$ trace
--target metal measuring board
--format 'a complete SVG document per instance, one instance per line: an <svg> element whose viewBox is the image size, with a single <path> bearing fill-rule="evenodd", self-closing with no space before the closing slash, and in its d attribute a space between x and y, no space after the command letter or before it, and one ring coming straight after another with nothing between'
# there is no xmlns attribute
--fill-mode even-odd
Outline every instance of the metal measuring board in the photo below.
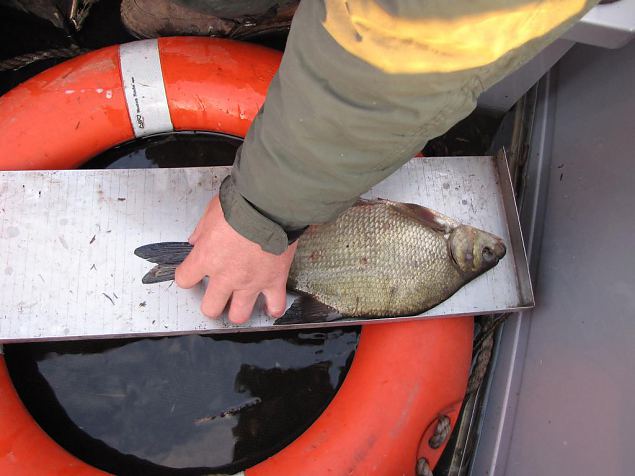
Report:
<svg viewBox="0 0 635 476"><path fill-rule="evenodd" d="M201 315L199 308L204 289L203 284L186 291L169 282L144 286L140 281L151 265L132 253L139 245L163 241L186 241L209 201L231 169L227 167L204 168L0 172L0 342L170 335L193 333L235 332L367 323L379 321L353 319L317 324L298 324L278 326L264 313L262 299L258 302L251 320L243 325L232 324L226 318L211 320ZM365 195L421 204L461 221L501 236L507 246L507 254L496 267L466 285L449 299L418 317L423 318L505 312L532 307L533 297L507 165L504 157L449 157L445 158L415 158ZM400 321L414 317L398 317L380 321ZM287 301L289 307L296 295L289 293Z"/></svg>

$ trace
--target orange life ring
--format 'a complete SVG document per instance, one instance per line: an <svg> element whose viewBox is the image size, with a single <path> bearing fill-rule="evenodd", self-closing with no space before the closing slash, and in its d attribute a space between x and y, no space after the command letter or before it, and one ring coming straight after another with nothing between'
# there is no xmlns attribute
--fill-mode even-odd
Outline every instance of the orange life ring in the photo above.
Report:
<svg viewBox="0 0 635 476"><path fill-rule="evenodd" d="M10 170L74 168L102 151L165 126L167 120L174 130L204 130L244 136L265 98L267 87L279 64L280 53L261 47L225 40L194 38L165 38L102 49L55 66L0 97L0 142L3 148L0 169ZM440 414L447 415L454 425L465 391L470 364L473 321L471 317L364 326L359 346L345 382L327 409L305 433L279 453L244 472L249 476L301 474L414 475L416 461L423 457L434 467L444 446L433 449L428 443ZM89 466L69 454L48 437L31 418L16 393L0 355L0 475L96 475L105 473ZM147 110L149 99L141 89L145 83L134 77L140 64L158 60L168 112ZM122 47L134 57L128 59L124 69Z"/></svg>

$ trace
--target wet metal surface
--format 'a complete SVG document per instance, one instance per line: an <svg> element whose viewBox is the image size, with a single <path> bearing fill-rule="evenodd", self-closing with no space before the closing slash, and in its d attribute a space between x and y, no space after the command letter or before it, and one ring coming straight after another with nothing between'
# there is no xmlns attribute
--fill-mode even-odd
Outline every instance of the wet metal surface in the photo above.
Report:
<svg viewBox="0 0 635 476"><path fill-rule="evenodd" d="M148 263L134 255L134 250L145 244L166 241L185 241L222 181L230 172L229 166L148 170L0 172L0 188L6 191L6 213L0 214L0 245L5 246L10 260L0 265L12 268L13 275L0 274L0 341L13 341L154 336L209 332L238 332L281 329L265 313L260 301L250 321L241 325L234 325L226 319L210 320L201 315L199 308L204 285L185 290L166 282L152 285L144 285L140 280L150 268ZM470 282L446 301L417 317L438 317L509 311L533 305L513 196L504 159L491 157L414 158L364 196L421 204L448 216L501 237L507 248L507 254L494 269ZM345 319L320 325L375 323L378 319ZM286 328L312 327L316 324L291 324ZM296 297L289 292L287 302L289 307ZM390 319L413 319L405 316Z"/></svg>

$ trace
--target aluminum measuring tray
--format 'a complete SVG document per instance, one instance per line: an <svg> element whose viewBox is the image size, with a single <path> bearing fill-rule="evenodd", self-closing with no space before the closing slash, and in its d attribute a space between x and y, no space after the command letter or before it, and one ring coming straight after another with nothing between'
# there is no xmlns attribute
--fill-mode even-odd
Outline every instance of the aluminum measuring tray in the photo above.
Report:
<svg viewBox="0 0 635 476"><path fill-rule="evenodd" d="M202 285L189 290L180 289L172 283L142 285L141 278L151 266L133 254L134 248L148 243L164 241L186 241L210 198L230 171L230 167L159 169L0 172L0 342L173 335L192 333L236 332L383 322L413 319L515 311L532 307L534 303L522 238L506 161L502 154L497 157L465 157L415 158L369 192L366 198L377 197L421 204L466 223L496 234L507 244L507 255L495 268L466 285L448 300L419 316L372 320L349 319L327 323L274 326L274 321L265 315L260 300L250 322L237 326L225 319L209 320L200 314L199 308L204 289ZM290 293L287 300L289 306L295 296Z"/></svg>

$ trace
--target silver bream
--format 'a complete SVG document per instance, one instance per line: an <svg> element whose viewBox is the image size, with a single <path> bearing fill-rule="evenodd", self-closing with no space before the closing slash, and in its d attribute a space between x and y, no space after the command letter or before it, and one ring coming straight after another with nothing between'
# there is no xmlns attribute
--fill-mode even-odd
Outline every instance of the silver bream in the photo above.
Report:
<svg viewBox="0 0 635 476"><path fill-rule="evenodd" d="M289 289L302 294L275 324L285 324L329 321L341 318L372 318L417 315L437 305L447 299L465 284L494 267L506 253L506 246L499 237L455 220L422 206L379 199L359 202L330 223L310 227L300 239L287 284ZM189 243L164 242L142 246L135 250L135 255L158 264L143 277L143 283L147 284L174 279L174 270L185 258L192 248Z"/></svg>

